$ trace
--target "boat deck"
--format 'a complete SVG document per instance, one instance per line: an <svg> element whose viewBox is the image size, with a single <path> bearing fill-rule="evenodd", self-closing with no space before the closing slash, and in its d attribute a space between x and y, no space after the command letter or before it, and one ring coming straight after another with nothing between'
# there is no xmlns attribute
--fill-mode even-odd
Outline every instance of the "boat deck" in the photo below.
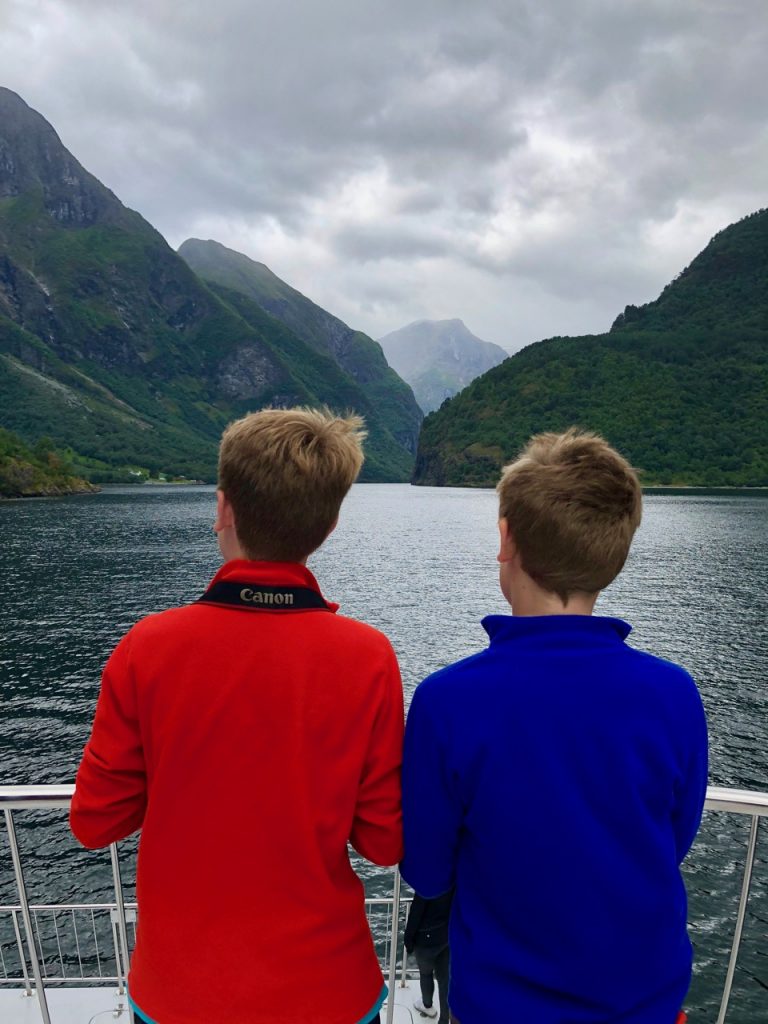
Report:
<svg viewBox="0 0 768 1024"><path fill-rule="evenodd" d="M104 1024L111 1020L128 1021L126 997L118 994L116 988L104 987L77 987L73 988L47 988L47 995L51 1024ZM40 1012L38 1000L34 995L28 996L20 989L0 990L0 1021L4 1024L40 1024ZM407 979L404 988L401 982L396 985L394 991L394 1009L393 1024L430 1024L430 1018L421 1015L413 1008L413 1004L420 994L418 980ZM386 1003L381 1015L386 1020ZM431 1024L436 1024L437 1017L431 1019Z"/></svg>

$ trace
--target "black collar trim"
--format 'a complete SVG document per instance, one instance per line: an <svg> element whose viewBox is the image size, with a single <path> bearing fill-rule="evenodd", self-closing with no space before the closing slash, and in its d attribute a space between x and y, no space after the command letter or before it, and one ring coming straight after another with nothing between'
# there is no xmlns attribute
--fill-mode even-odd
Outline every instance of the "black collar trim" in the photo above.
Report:
<svg viewBox="0 0 768 1024"><path fill-rule="evenodd" d="M204 594L198 599L198 603L206 603L230 606L252 611L284 612L289 611L323 610L332 611L329 605L317 591L306 587L279 586L229 581L220 581L212 584Z"/></svg>

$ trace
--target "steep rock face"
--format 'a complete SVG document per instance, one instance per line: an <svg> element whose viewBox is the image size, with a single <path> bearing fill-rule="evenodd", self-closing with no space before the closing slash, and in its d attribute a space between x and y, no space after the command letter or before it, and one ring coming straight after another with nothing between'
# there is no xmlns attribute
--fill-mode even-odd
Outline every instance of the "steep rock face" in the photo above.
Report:
<svg viewBox="0 0 768 1024"><path fill-rule="evenodd" d="M0 315L4 315L24 327L28 327L34 331L39 329L39 333L50 342L56 342L57 326L49 294L46 288L28 271L14 262L6 252L0 256Z"/></svg>
<svg viewBox="0 0 768 1024"><path fill-rule="evenodd" d="M657 300L641 307L628 307L607 334L577 338L552 338L527 347L483 375L424 421L414 479L423 484L493 486L503 465L514 457L532 433L578 426L601 433L630 459L646 484L717 486L768 486L768 210L762 210L721 231L685 271L666 287Z"/></svg>
<svg viewBox="0 0 768 1024"><path fill-rule="evenodd" d="M509 353L495 344L483 341L471 333L459 318L441 321L423 320L412 323L379 339L380 344L390 365L411 385L418 403L425 414L439 408L443 401L459 392L477 377L508 357Z"/></svg>
<svg viewBox="0 0 768 1024"><path fill-rule="evenodd" d="M402 479L403 472L407 472L410 458L404 447L398 443L383 420L375 403L357 382L344 372L330 356L309 347L284 326L278 325L274 340L283 360L292 366L295 379L310 393L316 390L318 381L325 381L328 393L332 393L334 399L328 403L333 407L342 410L352 409L364 417L368 434L366 445L366 460L375 464L382 479ZM265 322L271 322L269 315L258 305L241 292L211 282L210 289L248 324L258 331ZM291 405L307 402L300 394L295 393L282 404Z"/></svg>
<svg viewBox="0 0 768 1024"><path fill-rule="evenodd" d="M220 392L226 397L241 400L246 400L262 395L265 391L279 382L280 376L279 368L254 345L246 344L239 347L223 360L218 369L217 381Z"/></svg>
<svg viewBox="0 0 768 1024"><path fill-rule="evenodd" d="M132 216L113 195L66 150L52 126L39 114L27 106L21 98L10 90L0 87L0 195L0 199L21 196L39 190L44 206L51 218L64 225L83 226L99 222L123 223Z"/></svg>
<svg viewBox="0 0 768 1024"><path fill-rule="evenodd" d="M191 330L216 311L216 304L156 231L140 215L128 209L66 150L52 127L10 90L0 88L0 196L6 200L0 204L0 312L48 343L64 359L92 359L108 367L135 366L148 361L158 329L177 333Z"/></svg>
<svg viewBox="0 0 768 1024"><path fill-rule="evenodd" d="M139 214L128 209L65 149L52 127L13 92L0 88L0 423L30 443L47 434L62 448L74 449L78 471L97 467L100 480L108 477L109 467L138 466L197 478L214 479L218 436L227 421L252 409L297 403L340 405L338 376L322 364L308 381L301 367L315 358L315 350L267 314L246 319L231 304L212 292ZM408 479L414 456L380 422L374 420L363 479ZM345 376L343 408L356 408L367 402L359 389L348 395Z"/></svg>
<svg viewBox="0 0 768 1024"><path fill-rule="evenodd" d="M410 388L388 365L379 345L363 333L354 330L277 277L268 267L213 240L188 239L179 248L179 253L196 273L208 282L220 285L244 295L263 310L279 320L297 336L317 351L331 357L345 373L358 383L375 406L378 415L389 432L408 452L415 452L422 415Z"/></svg>

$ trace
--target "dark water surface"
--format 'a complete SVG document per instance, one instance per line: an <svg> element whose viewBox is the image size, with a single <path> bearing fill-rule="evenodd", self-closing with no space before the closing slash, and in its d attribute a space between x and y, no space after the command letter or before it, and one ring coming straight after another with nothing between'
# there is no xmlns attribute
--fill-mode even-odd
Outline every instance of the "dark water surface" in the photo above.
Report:
<svg viewBox="0 0 768 1024"><path fill-rule="evenodd" d="M118 638L143 614L195 599L220 563L213 534L214 490L204 487L111 488L96 496L0 503L0 567L3 583L0 659L0 783L65 782L72 781L95 705L101 667ZM763 495L665 494L646 497L644 520L625 571L601 598L598 611L627 619L635 627L629 642L683 664L698 681L707 711L711 738L711 783L768 791L768 500ZM328 597L341 603L343 612L366 620L389 634L401 660L407 700L421 677L484 646L481 616L506 610L497 588L495 495L491 491L415 488L404 485L360 485L353 489L336 532L310 563ZM688 1005L701 1010L691 1021L714 1021L731 938L746 836L746 821L733 815L707 815L687 867L697 971ZM83 901L105 897L109 880L107 857L76 850L59 815L41 812L17 817L32 900ZM764 825L729 1020L737 1024L765 1024L768 1014L768 826ZM0 835L0 902L11 899L7 840ZM389 885L388 876L366 870L370 892L381 895ZM125 843L126 873L131 875L132 846ZM227 893L236 899L237 881L226 880Z"/></svg>

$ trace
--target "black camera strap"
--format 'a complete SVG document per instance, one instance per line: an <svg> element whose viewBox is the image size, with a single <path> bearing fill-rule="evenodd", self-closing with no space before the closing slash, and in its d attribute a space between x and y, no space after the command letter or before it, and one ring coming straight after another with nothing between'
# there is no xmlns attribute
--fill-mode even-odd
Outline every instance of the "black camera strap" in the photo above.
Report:
<svg viewBox="0 0 768 1024"><path fill-rule="evenodd" d="M229 606L254 611L284 611L331 610L328 604L317 591L306 587L278 586L255 583L245 583L229 581L220 581L215 583L198 599L198 603L206 603Z"/></svg>

